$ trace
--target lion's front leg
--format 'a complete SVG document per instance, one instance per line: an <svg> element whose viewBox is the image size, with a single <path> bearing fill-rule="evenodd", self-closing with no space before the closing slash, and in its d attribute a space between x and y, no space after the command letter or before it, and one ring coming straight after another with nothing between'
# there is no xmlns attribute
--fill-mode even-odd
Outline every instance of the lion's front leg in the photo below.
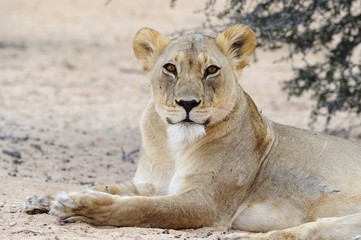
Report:
<svg viewBox="0 0 361 240"><path fill-rule="evenodd" d="M154 194L155 190L155 188L153 184L148 183L136 184L132 182L127 182L125 183L113 185L98 185L91 187L92 190L97 191L108 193L113 195L126 196L150 196Z"/></svg>
<svg viewBox="0 0 361 240"><path fill-rule="evenodd" d="M215 219L215 207L209 202L204 202L204 198L200 198L198 194L189 192L172 196L154 197L135 196L131 197L123 197L100 192L91 191L89 192L75 192L67 194L63 193L59 195L52 204L50 213L58 218L60 223L67 223L80 221L95 225L106 225L127 227L128 226L148 227L169 228L175 229L184 228L197 228L205 226L211 226Z"/></svg>
<svg viewBox="0 0 361 240"><path fill-rule="evenodd" d="M99 185L91 187L90 190L85 190L85 192L93 190L94 191L102 192L122 196L151 196L155 191L154 185L149 183L135 184L132 182L126 182L126 183L114 185ZM29 214L35 214L48 213L53 200L55 199L54 196L48 195L35 195L26 197L24 204L24 211Z"/></svg>

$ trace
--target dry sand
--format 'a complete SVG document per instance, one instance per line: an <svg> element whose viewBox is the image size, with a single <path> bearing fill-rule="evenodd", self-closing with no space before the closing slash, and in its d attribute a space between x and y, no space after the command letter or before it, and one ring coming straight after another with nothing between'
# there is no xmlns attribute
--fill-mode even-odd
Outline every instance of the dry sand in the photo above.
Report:
<svg viewBox="0 0 361 240"><path fill-rule="evenodd" d="M131 45L133 36L138 29L144 26L152 27L162 32L167 33L198 27L205 19L203 15L193 13L203 7L204 1L179 1L172 10L169 1L110 1L107 5L105 0L85 0L41 1L1 0L0 5L0 233L1 239L165 239L173 238L188 239L204 238L216 239L225 233L209 228L194 230L178 231L158 229L95 227L81 223L60 225L49 215L26 215L22 210L23 199L28 195L45 193L54 194L60 191L80 190L94 184L118 183L130 179L135 171L140 141L138 124L141 113L149 97L149 84L133 54ZM307 98L287 100L287 96L281 90L280 81L292 75L290 62L272 63L287 52L269 53L258 50L257 55L258 62L253 62L244 72L240 82L253 98L264 114L273 120L295 126L307 128L311 103ZM340 129L349 127L353 122L340 118ZM360 138L360 131L358 127L351 132L351 137Z"/></svg>

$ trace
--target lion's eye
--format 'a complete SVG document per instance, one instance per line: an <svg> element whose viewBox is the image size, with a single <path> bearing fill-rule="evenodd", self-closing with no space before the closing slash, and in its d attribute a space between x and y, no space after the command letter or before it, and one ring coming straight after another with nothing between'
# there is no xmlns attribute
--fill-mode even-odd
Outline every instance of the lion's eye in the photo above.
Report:
<svg viewBox="0 0 361 240"><path fill-rule="evenodd" d="M171 73L175 76L177 76L177 69L175 65L170 63L168 63L163 66L163 67L167 72Z"/></svg>
<svg viewBox="0 0 361 240"><path fill-rule="evenodd" d="M210 66L206 69L204 74L205 76L206 77L210 75L212 75L216 74L219 70L220 68L214 65L212 65Z"/></svg>

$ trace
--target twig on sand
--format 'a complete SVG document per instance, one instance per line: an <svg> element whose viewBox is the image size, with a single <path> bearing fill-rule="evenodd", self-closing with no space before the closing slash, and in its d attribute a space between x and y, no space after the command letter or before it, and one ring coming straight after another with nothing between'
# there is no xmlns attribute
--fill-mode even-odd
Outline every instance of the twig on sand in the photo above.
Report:
<svg viewBox="0 0 361 240"><path fill-rule="evenodd" d="M132 163L133 165L135 162L133 158L132 155L139 153L140 150L138 149L136 149L128 153L126 153L123 147L121 148L122 152L122 160L128 162Z"/></svg>

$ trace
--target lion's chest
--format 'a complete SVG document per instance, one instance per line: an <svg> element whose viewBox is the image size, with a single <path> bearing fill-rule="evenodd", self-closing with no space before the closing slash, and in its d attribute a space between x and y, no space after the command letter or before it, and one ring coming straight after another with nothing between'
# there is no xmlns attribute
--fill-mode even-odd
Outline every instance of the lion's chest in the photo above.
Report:
<svg viewBox="0 0 361 240"><path fill-rule="evenodd" d="M167 195L173 195L177 193L178 191L178 190L182 184L183 180L183 177L179 174L174 174L171 179L169 183L167 191Z"/></svg>
<svg viewBox="0 0 361 240"><path fill-rule="evenodd" d="M170 170L170 176L167 191L167 195L173 195L182 191L186 184L186 180L187 176L191 175L193 170L189 167L190 163L189 162L189 158L187 158L187 153L190 147L189 143L169 141L169 148L170 158L173 163L173 169Z"/></svg>

